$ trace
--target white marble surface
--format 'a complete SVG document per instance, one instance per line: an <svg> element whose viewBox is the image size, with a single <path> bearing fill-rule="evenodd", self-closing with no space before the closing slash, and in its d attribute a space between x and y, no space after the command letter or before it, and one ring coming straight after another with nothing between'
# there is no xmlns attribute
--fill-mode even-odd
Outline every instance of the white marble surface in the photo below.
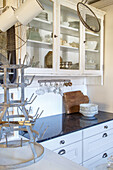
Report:
<svg viewBox="0 0 113 170"><path fill-rule="evenodd" d="M17 169L18 170L38 170L36 169L41 170L87 170L87 169L67 159L47 149L45 149L45 153L42 159L38 162L31 165L30 166Z"/></svg>

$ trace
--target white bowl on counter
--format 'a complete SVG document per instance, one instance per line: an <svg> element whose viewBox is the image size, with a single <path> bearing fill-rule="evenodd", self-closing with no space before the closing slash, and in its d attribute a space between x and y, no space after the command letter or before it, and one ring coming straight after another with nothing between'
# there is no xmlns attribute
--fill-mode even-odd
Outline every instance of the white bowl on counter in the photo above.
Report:
<svg viewBox="0 0 113 170"><path fill-rule="evenodd" d="M96 114L98 114L98 105L90 103L83 103L85 104L80 104L80 113L87 117L92 117Z"/></svg>

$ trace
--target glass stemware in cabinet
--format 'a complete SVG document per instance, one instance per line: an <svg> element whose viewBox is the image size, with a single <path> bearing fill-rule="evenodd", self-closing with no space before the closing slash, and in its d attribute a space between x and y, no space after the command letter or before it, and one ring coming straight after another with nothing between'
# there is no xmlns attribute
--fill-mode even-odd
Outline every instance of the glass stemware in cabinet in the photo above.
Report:
<svg viewBox="0 0 113 170"><path fill-rule="evenodd" d="M95 33L86 29L85 32L85 70L100 70L100 55L101 57L100 52L100 43L101 31L97 33ZM88 20L88 22L93 22L91 21L95 22L94 21L92 17L94 16L86 15L86 20ZM91 23L90 24L91 26ZM94 26L94 23L93 24Z"/></svg>
<svg viewBox="0 0 113 170"><path fill-rule="evenodd" d="M52 69L53 67L53 31L53 2L49 0L43 1L45 0L40 0L40 2L43 6L44 7L44 11L41 13L35 18L30 22L28 32L27 50L27 52L29 55L30 56L34 56L34 58L33 62L32 67L39 68L45 68ZM49 65L48 63L49 61Z"/></svg>
<svg viewBox="0 0 113 170"><path fill-rule="evenodd" d="M79 64L80 66L79 59L79 52L80 34L80 22L76 11L67 7L61 5L60 11L61 15L60 20L60 69L77 70L79 70Z"/></svg>

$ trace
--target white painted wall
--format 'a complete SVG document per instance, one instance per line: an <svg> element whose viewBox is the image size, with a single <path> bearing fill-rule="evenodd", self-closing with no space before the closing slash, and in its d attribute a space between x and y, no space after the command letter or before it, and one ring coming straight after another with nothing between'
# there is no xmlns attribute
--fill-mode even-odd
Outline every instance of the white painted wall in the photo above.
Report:
<svg viewBox="0 0 113 170"><path fill-rule="evenodd" d="M97 103L99 105L99 109L104 111L113 112L113 5L112 5L102 9L102 10L106 11L105 22L105 42L104 59L104 85L102 86L88 86L88 95L93 103Z"/></svg>
<svg viewBox="0 0 113 170"><path fill-rule="evenodd" d="M44 111L42 115L42 117L54 115L63 113L64 111L62 96L58 94L50 93L46 93L43 95L37 95L37 98L36 99L31 106L32 106L32 113L30 113L34 115L38 107L40 107L39 114L43 109ZM87 88L85 84L84 86L84 82L82 78L80 81L80 78L75 78L75 80L72 80L73 85L71 86L73 87L63 87L62 90L64 92L80 90L86 95L87 95ZM36 80L35 80L32 85L33 86L31 86L27 88L26 87L26 91L25 93L27 98L29 99L33 92L34 93L36 94L36 91L38 87L38 84ZM29 109L29 106L28 107Z"/></svg>

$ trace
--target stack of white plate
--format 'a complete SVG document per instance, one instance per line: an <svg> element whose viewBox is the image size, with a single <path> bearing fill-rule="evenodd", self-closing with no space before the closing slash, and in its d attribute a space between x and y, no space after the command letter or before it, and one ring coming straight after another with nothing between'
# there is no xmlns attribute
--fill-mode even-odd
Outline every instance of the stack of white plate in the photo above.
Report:
<svg viewBox="0 0 113 170"><path fill-rule="evenodd" d="M80 104L80 114L81 112L84 116L88 117L92 117L96 114L98 114L98 105L89 103L84 103L86 104Z"/></svg>

